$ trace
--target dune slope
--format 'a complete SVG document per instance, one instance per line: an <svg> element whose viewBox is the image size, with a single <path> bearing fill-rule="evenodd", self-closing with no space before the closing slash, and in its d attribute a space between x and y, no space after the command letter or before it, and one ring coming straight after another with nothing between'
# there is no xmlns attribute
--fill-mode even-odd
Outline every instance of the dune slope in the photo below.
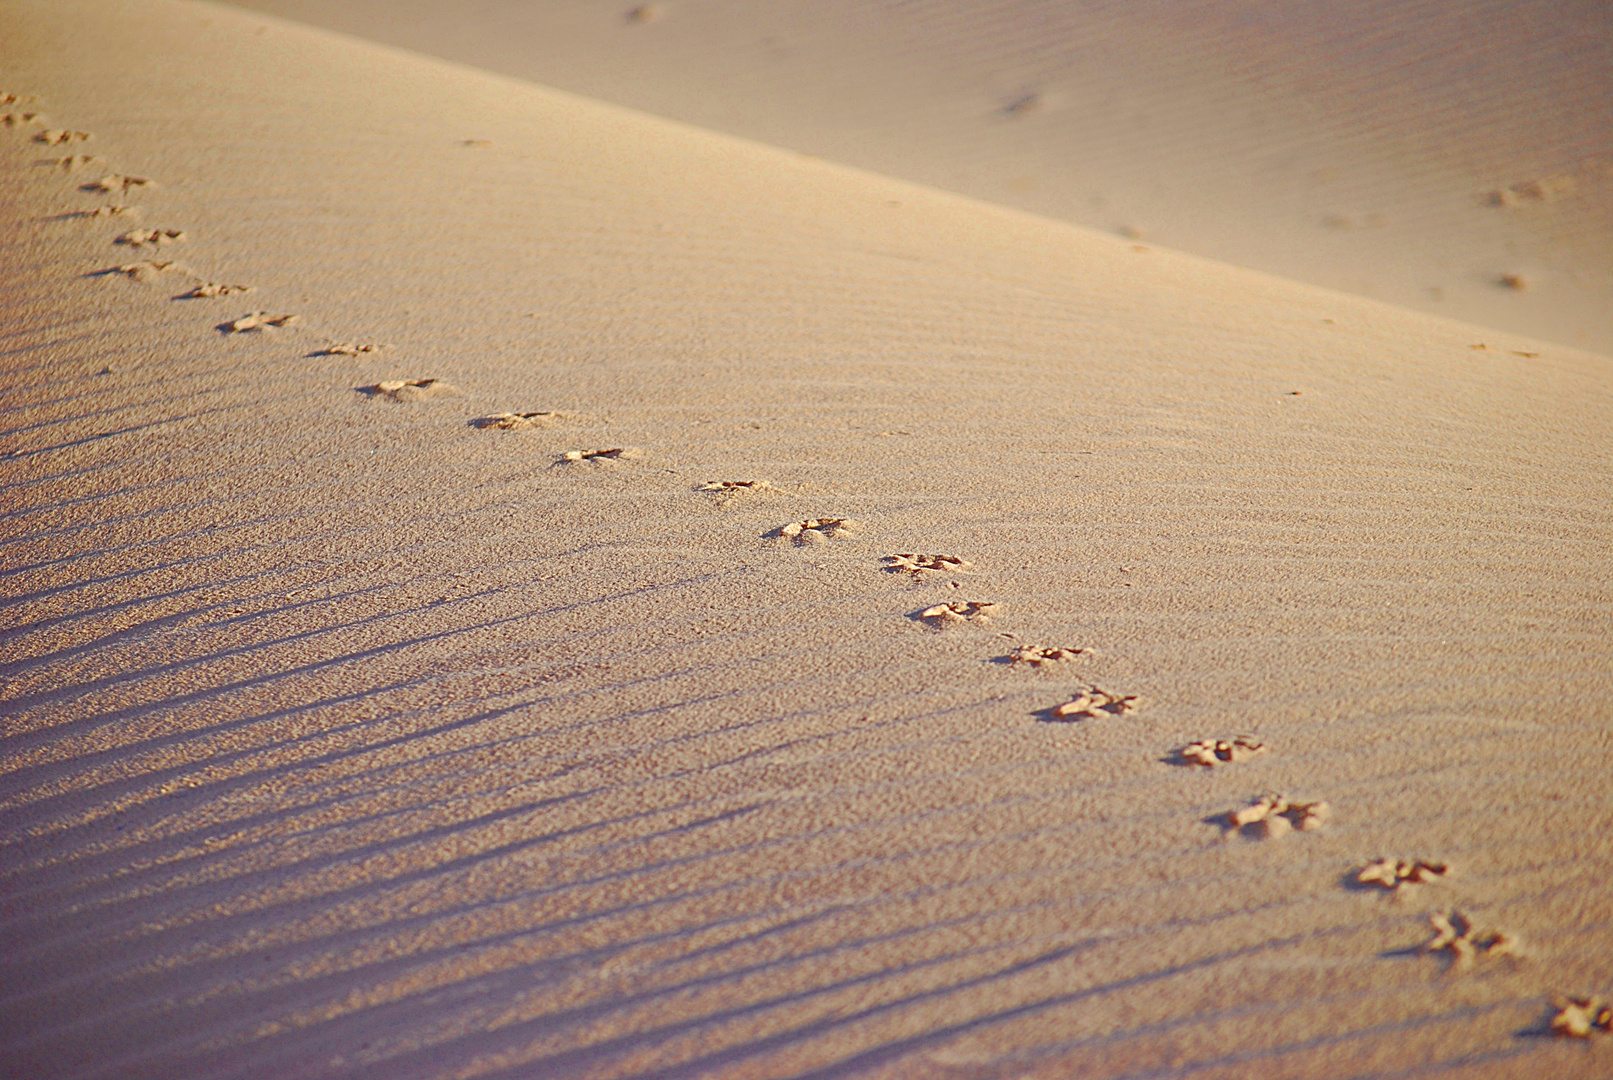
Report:
<svg viewBox="0 0 1613 1080"><path fill-rule="evenodd" d="M5 378L0 403L0 1072L37 1077L1302 1077L1604 1075L1613 1040L1549 1038L1550 995L1613 991L1610 399L1608 361L1179 255L261 17L171 0L26 0L9 4L0 68L18 123L0 130ZM1230 829L1225 817L1267 791L1331 807L1320 829ZM1458 909L1518 952L1420 953L1434 914ZM1449 864L1448 875L1391 893L1357 875L1379 857ZM1212 768L1185 763L1186 744L1243 733L1267 752ZM1031 646L1072 652L1038 665L1012 656Z"/></svg>
<svg viewBox="0 0 1613 1080"><path fill-rule="evenodd" d="M811 3L687 0L639 5L579 0L233 0L249 7L962 194L1394 304L1613 355L1613 23L1602 0L1299 0L1281 4L1226 0L1120 3L1062 0L815 0Z"/></svg>

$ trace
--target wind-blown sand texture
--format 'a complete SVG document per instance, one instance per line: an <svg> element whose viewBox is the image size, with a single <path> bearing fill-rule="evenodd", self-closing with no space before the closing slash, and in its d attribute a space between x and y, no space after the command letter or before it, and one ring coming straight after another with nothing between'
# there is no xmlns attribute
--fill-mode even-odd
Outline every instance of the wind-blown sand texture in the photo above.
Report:
<svg viewBox="0 0 1613 1080"><path fill-rule="evenodd" d="M662 1078L1601 1077L1613 1062L1613 1037L1554 1038L1558 1012L1613 993L1613 594L1609 361L1181 255L253 15L172 0L13 0L0 44L0 85L143 187L118 193L150 228L183 229L187 276L131 281L118 219L71 216L110 203L21 128L0 130L5 332L0 522L0 1075L26 1077ZM1329 804L1327 827L1265 842L1228 829L1226 815L1269 791ZM1463 969L1426 950L1431 914L1455 911L1528 947ZM1180 747L1238 732L1271 750L1223 769L1192 767ZM1048 712L1092 685L1143 702L1134 712L1049 723ZM1358 878L1380 859L1449 863L1448 875L1390 890ZM770 537L784 522L854 519L857 531L808 547ZM938 633L912 613L980 597L994 616ZM886 556L945 552L970 571L888 572ZM714 479L767 477L776 492L724 501L698 489ZM489 432L479 417L575 413L577 424ZM403 401L355 391L430 377L457 389ZM643 454L596 468L564 463L566 452L633 447ZM188 298L197 281L252 283L251 300ZM299 319L261 332L220 333L249 309ZM1068 649L1059 663L1014 662L1028 644Z"/></svg>
<svg viewBox="0 0 1613 1080"><path fill-rule="evenodd" d="M1100 3L1089 0L685 0L648 6L660 18L627 19L629 5L590 0L420 0L233 0L246 6L1005 205L1441 315L1613 355L1613 23L1605 0L1171 0L1167 3Z"/></svg>

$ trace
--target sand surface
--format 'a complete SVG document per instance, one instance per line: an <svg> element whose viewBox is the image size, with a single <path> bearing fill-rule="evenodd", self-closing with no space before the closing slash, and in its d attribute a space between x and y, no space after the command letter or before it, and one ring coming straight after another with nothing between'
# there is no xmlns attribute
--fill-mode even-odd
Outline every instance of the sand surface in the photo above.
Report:
<svg viewBox="0 0 1613 1080"><path fill-rule="evenodd" d="M0 129L4 382L0 393L0 1075L36 1078L1127 1078L1606 1077L1613 1037L1551 1038L1551 995L1613 992L1613 390L1608 359L1243 270L233 9L169 0L7 0L0 86L46 122ZM1323 827L1265 838L1224 818L1266 791L1331 806ZM1518 955L1425 953L1430 914L1457 910L1518 942ZM1392 893L1355 878L1379 857L1449 863L1448 876ZM1268 751L1209 769L1177 756L1194 740L1244 734ZM1134 701L1090 714L1054 715L1091 686ZM1025 645L1087 651L1038 667L1008 659ZM910 571L886 560L901 553L967 560ZM850 520L773 537L792 522ZM47 147L46 130L93 136Z"/></svg>
<svg viewBox="0 0 1613 1080"><path fill-rule="evenodd" d="M1177 0L1118 3L1104 0L675 0L641 5L582 0L236 0L259 9L955 192L1399 305L1613 355L1613 22L1606 0Z"/></svg>

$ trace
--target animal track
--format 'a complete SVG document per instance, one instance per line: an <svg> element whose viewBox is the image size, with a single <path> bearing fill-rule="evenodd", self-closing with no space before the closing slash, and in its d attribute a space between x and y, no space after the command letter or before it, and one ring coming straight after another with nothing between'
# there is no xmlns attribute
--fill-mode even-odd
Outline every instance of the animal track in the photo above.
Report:
<svg viewBox="0 0 1613 1080"><path fill-rule="evenodd" d="M1227 763L1240 762L1267 752L1266 745L1250 736L1238 736L1231 740L1202 740L1186 746L1179 751L1182 758L1188 763L1211 767Z"/></svg>
<svg viewBox="0 0 1613 1080"><path fill-rule="evenodd" d="M248 286L207 282L197 286L179 298L185 299L204 298L214 298L245 293L253 291L253 286Z"/></svg>
<svg viewBox="0 0 1613 1080"><path fill-rule="evenodd" d="M846 519L830 518L807 519L782 526L766 535L776 538L790 540L799 545L809 545L822 544L828 540L846 537L855 533L854 524Z"/></svg>
<svg viewBox="0 0 1613 1080"><path fill-rule="evenodd" d="M972 563L957 557L942 555L902 553L883 557L887 570L896 573L905 572L919 578L926 572L952 573L967 573L972 569Z"/></svg>
<svg viewBox="0 0 1613 1080"><path fill-rule="evenodd" d="M1244 809L1230 812L1227 816L1233 830L1238 830L1250 825L1261 824L1263 836L1270 838L1281 837L1296 828L1305 831L1313 831L1322 828L1331 811L1326 802L1295 803L1280 795L1268 794L1257 799Z"/></svg>
<svg viewBox="0 0 1613 1080"><path fill-rule="evenodd" d="M1057 720L1089 719L1133 713L1141 702L1136 695L1118 695L1103 690L1094 685L1079 688L1072 699L1051 709L1048 715Z"/></svg>
<svg viewBox="0 0 1613 1080"><path fill-rule="evenodd" d="M1029 92L1022 95L1002 107L1002 114L1013 117L1024 116L1040 110L1043 106L1043 100L1040 94L1033 92Z"/></svg>
<svg viewBox="0 0 1613 1080"><path fill-rule="evenodd" d="M122 265L104 273L120 273L141 282L148 282L167 273L185 273L184 267L176 262L141 261L136 263Z"/></svg>
<svg viewBox="0 0 1613 1080"><path fill-rule="evenodd" d="M99 157L91 155L73 155L63 158L53 159L49 162L67 171L74 171L82 167L102 161Z"/></svg>
<svg viewBox="0 0 1613 1080"><path fill-rule="evenodd" d="M179 242L185 239L186 234L182 230L162 229L130 231L117 237L114 243L138 248L145 245L157 246Z"/></svg>
<svg viewBox="0 0 1613 1080"><path fill-rule="evenodd" d="M580 419L575 413L560 411L537 411L525 413L502 413L476 419L472 421L473 425L481 429L515 430L551 427L561 423Z"/></svg>
<svg viewBox="0 0 1613 1080"><path fill-rule="evenodd" d="M270 315L266 312L258 311L221 325L220 330L226 334L252 332L260 332L268 328L276 328L288 326L299 320L299 316L292 314Z"/></svg>
<svg viewBox="0 0 1613 1080"><path fill-rule="evenodd" d="M723 502L745 496L773 494L781 493L779 489L766 480L741 480L737 481L709 481L698 486L695 490L699 492L714 494Z"/></svg>
<svg viewBox="0 0 1613 1080"><path fill-rule="evenodd" d="M7 113L0 115L0 122L9 127L17 127L41 122L39 113L33 112Z"/></svg>
<svg viewBox="0 0 1613 1080"><path fill-rule="evenodd" d="M1550 1023L1551 1030L1557 1035L1584 1039L1590 1037L1594 1031L1613 1034L1613 1006L1600 996L1571 997L1558 995L1553 998L1552 1005L1556 1012Z"/></svg>
<svg viewBox="0 0 1613 1080"><path fill-rule="evenodd" d="M29 103L37 99L31 95L20 95L15 93L7 92L5 93L0 93L0 106Z"/></svg>
<svg viewBox="0 0 1613 1080"><path fill-rule="evenodd" d="M122 193L134 188L154 186L153 181L142 177L127 176L116 174L109 174L89 184L83 185L80 189L89 192L114 193Z"/></svg>
<svg viewBox="0 0 1613 1080"><path fill-rule="evenodd" d="M1035 646L1019 646L1009 656L1009 660L1016 665L1027 665L1038 669L1075 659L1080 656L1093 654L1091 649Z"/></svg>
<svg viewBox="0 0 1613 1080"><path fill-rule="evenodd" d="M1469 967L1479 955L1489 957L1519 954L1519 943L1513 936L1491 929L1479 929L1468 917L1454 910L1448 914L1433 913L1428 917L1436 935L1421 947L1424 952L1450 951L1453 955L1453 966L1459 969Z"/></svg>
<svg viewBox="0 0 1613 1080"><path fill-rule="evenodd" d="M361 392L374 396L386 397L390 400L399 402L420 400L436 396L449 395L458 393L453 387L439 379L433 378L414 380L390 380L360 388Z"/></svg>
<svg viewBox="0 0 1613 1080"><path fill-rule="evenodd" d="M579 464L608 465L624 461L629 461L641 456L641 451L630 447L624 447L585 451L575 450L564 453L558 460L557 464Z"/></svg>
<svg viewBox="0 0 1613 1080"><path fill-rule="evenodd" d="M355 356L379 352L382 348L380 344L358 343L337 343L311 354L313 356Z"/></svg>
<svg viewBox="0 0 1613 1080"><path fill-rule="evenodd" d="M1448 875L1452 869L1449 864L1419 860L1394 860L1383 858L1360 870L1356 877L1357 882L1363 884L1376 884L1386 889L1398 891L1405 886L1430 883Z"/></svg>
<svg viewBox="0 0 1613 1080"><path fill-rule="evenodd" d="M999 605L988 602L964 601L936 605L919 612L919 618L937 627L960 624L966 622L987 622L997 611Z"/></svg>
<svg viewBox="0 0 1613 1080"><path fill-rule="evenodd" d="M1533 180L1516 183L1504 188L1486 193L1485 202L1489 205L1501 208L1510 208L1518 206L1525 202L1550 203L1574 193L1578 185L1574 177L1566 175L1554 175Z"/></svg>
<svg viewBox="0 0 1613 1080"><path fill-rule="evenodd" d="M115 216L137 216L139 212L138 208L133 206L119 205L115 206L104 206L89 210L73 212L64 216L70 218L90 219Z"/></svg>
<svg viewBox="0 0 1613 1080"><path fill-rule="evenodd" d="M91 133L80 131L60 129L50 129L35 135L34 141L50 145L61 145L91 140Z"/></svg>

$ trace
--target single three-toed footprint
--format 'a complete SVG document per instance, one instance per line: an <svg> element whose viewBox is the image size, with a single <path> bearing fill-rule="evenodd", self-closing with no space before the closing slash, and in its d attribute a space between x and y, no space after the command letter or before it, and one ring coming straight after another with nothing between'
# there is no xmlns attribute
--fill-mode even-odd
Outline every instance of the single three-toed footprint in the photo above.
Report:
<svg viewBox="0 0 1613 1080"><path fill-rule="evenodd" d="M81 190L88 192L111 193L123 193L135 188L155 186L153 181L146 178L116 174L109 174L91 183L82 185Z"/></svg>
<svg viewBox="0 0 1613 1080"><path fill-rule="evenodd" d="M271 328L281 328L294 324L300 317L293 314L270 315L262 310L219 325L218 329L225 334L261 332Z"/></svg>
<svg viewBox="0 0 1613 1080"><path fill-rule="evenodd" d="M1079 657L1092 655L1093 650L1085 648L1030 646L1019 646L1008 656L1008 660L1016 666L1027 666L1037 669L1042 669L1073 660Z"/></svg>
<svg viewBox="0 0 1613 1080"><path fill-rule="evenodd" d="M0 124L9 127L19 127L42 122L39 112L8 112L0 116Z"/></svg>
<svg viewBox="0 0 1613 1080"><path fill-rule="evenodd" d="M1550 1022L1550 1028L1554 1034L1561 1036L1588 1039L1594 1034L1613 1034L1613 1005L1606 999L1597 995L1579 996L1556 995L1551 1002L1555 1013Z"/></svg>
<svg viewBox="0 0 1613 1080"><path fill-rule="evenodd" d="M1249 806L1226 814L1232 833L1258 824L1262 837L1271 838L1283 836L1297 828L1303 831L1314 831L1323 827L1330 813L1327 802L1302 802L1292 801L1282 795L1268 794L1255 799Z"/></svg>
<svg viewBox="0 0 1613 1080"><path fill-rule="evenodd" d="M507 430L519 430L547 428L568 423L582 423L585 418L576 413L559 410L547 410L522 413L501 413L478 418L471 421L472 426L482 429Z"/></svg>
<svg viewBox="0 0 1613 1080"><path fill-rule="evenodd" d="M311 356L345 356L354 357L379 352L384 347L378 344L345 342L347 343L335 343L309 354Z"/></svg>
<svg viewBox="0 0 1613 1080"><path fill-rule="evenodd" d="M372 397L381 397L396 402L407 402L427 399L432 397L457 395L457 389L437 377L412 380L391 380L357 388L359 392Z"/></svg>
<svg viewBox="0 0 1613 1080"><path fill-rule="evenodd" d="M642 456L641 451L632 447L618 447L585 451L577 450L568 451L558 457L555 464L575 466L583 465L600 466L608 466L632 461Z"/></svg>
<svg viewBox="0 0 1613 1080"><path fill-rule="evenodd" d="M1433 883L1449 875L1453 871L1449 863L1421 860L1397 860L1382 858L1359 870L1355 880L1362 885L1376 885L1397 893L1410 886Z"/></svg>
<svg viewBox="0 0 1613 1080"><path fill-rule="evenodd" d="M1093 684L1078 689L1071 699L1046 711L1049 719L1064 721L1090 719L1128 714L1134 712L1140 704L1140 698L1135 695L1120 695L1103 690Z"/></svg>
<svg viewBox="0 0 1613 1080"><path fill-rule="evenodd" d="M1215 767L1223 764L1241 762L1268 751L1267 745L1251 736L1240 735L1230 739L1207 739L1190 744L1179 751L1180 758L1186 763L1208 767Z"/></svg>
<svg viewBox="0 0 1613 1080"><path fill-rule="evenodd" d="M957 557L946 555L902 553L883 557L886 570L897 573L908 573L915 577L920 577L927 573L968 573L972 567L972 563Z"/></svg>
<svg viewBox="0 0 1613 1080"><path fill-rule="evenodd" d="M1448 913L1430 913L1429 920L1436 935L1421 946L1423 952L1449 951L1453 957L1453 966L1458 969L1470 967L1479 956L1487 959L1507 955L1516 957L1522 954L1520 943L1515 936L1491 928L1481 928L1462 912L1454 910Z"/></svg>
<svg viewBox="0 0 1613 1080"><path fill-rule="evenodd" d="M932 626L939 628L959 625L969 622L987 623L998 611L999 607L996 603L975 601L959 601L934 605L919 612L916 617Z"/></svg>
<svg viewBox="0 0 1613 1080"><path fill-rule="evenodd" d="M207 299L247 293L253 291L253 286L205 282L181 295L178 299L195 299L200 298Z"/></svg>
<svg viewBox="0 0 1613 1080"><path fill-rule="evenodd" d="M34 141L50 145L61 145L86 141L92 138L91 134L83 131L60 129L51 129L39 133L34 136Z"/></svg>
<svg viewBox="0 0 1613 1080"><path fill-rule="evenodd" d="M186 235L183 230L165 229L151 229L149 230L135 230L122 234L115 239L114 243L133 247L158 246L183 241Z"/></svg>
<svg viewBox="0 0 1613 1080"><path fill-rule="evenodd" d="M86 220L116 216L126 216L137 217L139 213L139 207L125 205L108 205L89 210L72 212L62 215L63 218L73 218Z"/></svg>
<svg viewBox="0 0 1613 1080"><path fill-rule="evenodd" d="M189 272L180 263L169 261L154 261L148 260L119 266L99 273L104 274L121 274L140 282L149 282L168 274L177 273L183 274Z"/></svg>
<svg viewBox="0 0 1613 1080"><path fill-rule="evenodd" d="M73 171L101 161L99 157L92 155L72 155L63 158L51 159L46 163L55 165L67 171Z"/></svg>
<svg viewBox="0 0 1613 1080"><path fill-rule="evenodd" d="M767 480L725 480L723 481L709 481L699 485L694 490L699 492L713 495L719 503L726 504L736 499L784 494Z"/></svg>
<svg viewBox="0 0 1613 1080"><path fill-rule="evenodd" d="M788 540L803 546L822 544L832 539L838 539L853 535L856 531L855 523L847 519L833 518L821 518L804 520L784 525L763 535L769 538Z"/></svg>

